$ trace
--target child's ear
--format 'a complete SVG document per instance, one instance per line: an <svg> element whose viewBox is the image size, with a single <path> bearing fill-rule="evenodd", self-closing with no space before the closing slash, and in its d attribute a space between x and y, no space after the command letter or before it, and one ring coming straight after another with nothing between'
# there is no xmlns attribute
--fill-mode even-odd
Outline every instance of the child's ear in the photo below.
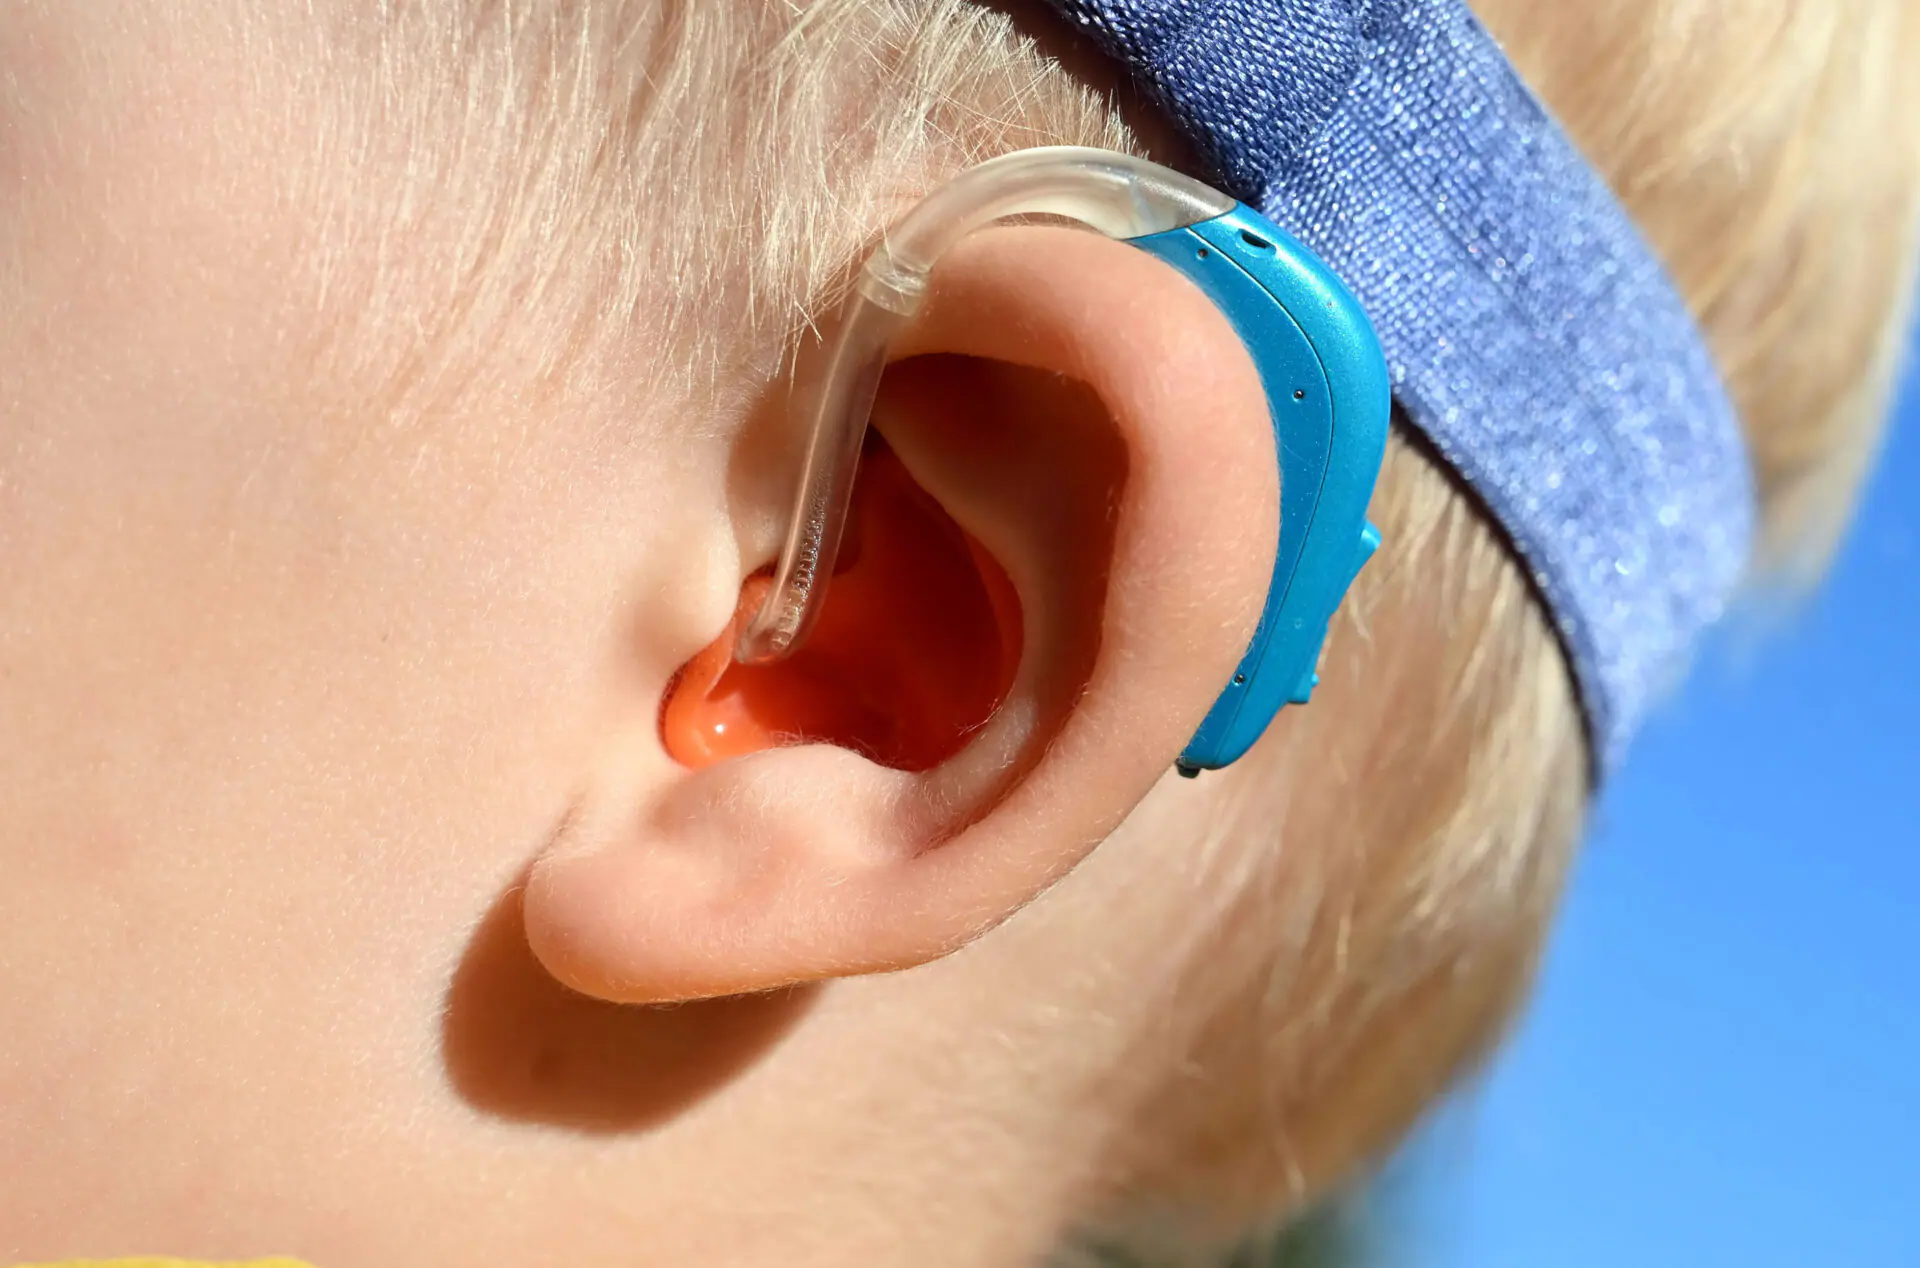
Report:
<svg viewBox="0 0 1920 1268"><path fill-rule="evenodd" d="M1264 601L1278 527L1278 471L1262 386L1248 353L1222 315L1181 274L1137 249L1081 231L1026 226L978 233L940 263L927 307L899 341L873 419L886 444L870 446L836 592L803 653L775 667L729 668L730 628L670 686L662 731L679 773L596 817L596 827L537 862L525 893L527 932L536 954L561 981L589 994L628 1002L680 1000L911 966L952 951L1028 902L1102 840L1169 770L1236 668Z"/></svg>

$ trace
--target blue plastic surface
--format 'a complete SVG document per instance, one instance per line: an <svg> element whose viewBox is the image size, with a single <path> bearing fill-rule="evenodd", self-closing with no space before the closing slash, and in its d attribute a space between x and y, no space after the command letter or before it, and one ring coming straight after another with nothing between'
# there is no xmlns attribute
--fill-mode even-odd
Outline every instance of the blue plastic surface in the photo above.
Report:
<svg viewBox="0 0 1920 1268"><path fill-rule="evenodd" d="M1189 276L1223 312L1246 345L1260 373L1273 424L1282 491L1279 542L1265 607L1248 651L1177 764L1185 775L1228 765L1247 751L1286 703L1306 704L1317 681L1317 663L1331 617L1381 538L1364 517L1384 455L1391 411L1387 367L1371 325L1353 295L1308 249L1243 204L1215 220L1130 241Z"/></svg>

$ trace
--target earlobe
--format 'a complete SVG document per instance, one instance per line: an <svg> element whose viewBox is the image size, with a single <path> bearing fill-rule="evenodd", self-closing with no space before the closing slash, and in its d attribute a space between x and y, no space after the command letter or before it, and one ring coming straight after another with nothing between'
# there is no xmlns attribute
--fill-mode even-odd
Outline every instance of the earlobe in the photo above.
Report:
<svg viewBox="0 0 1920 1268"><path fill-rule="evenodd" d="M985 231L954 250L937 270L928 306L898 342L874 420L887 441L863 496L859 540L849 552L840 626L817 630L818 660L789 662L787 679L759 678L726 662L727 631L684 672L663 713L665 745L684 763L680 775L595 812L533 868L524 907L530 944L552 973L586 993L630 1001L683 999L909 966L947 952L1014 912L1104 837L1172 766L1244 650L1265 595L1278 523L1277 471L1260 378L1230 325L1183 276L1133 248L1074 230L1023 228Z"/></svg>

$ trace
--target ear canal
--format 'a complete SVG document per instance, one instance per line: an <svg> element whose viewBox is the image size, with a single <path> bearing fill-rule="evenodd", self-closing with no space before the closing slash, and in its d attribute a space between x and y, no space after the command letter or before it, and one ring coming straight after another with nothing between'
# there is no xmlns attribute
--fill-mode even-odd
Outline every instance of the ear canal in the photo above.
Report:
<svg viewBox="0 0 1920 1268"><path fill-rule="evenodd" d="M911 476L899 458L874 433L863 455L843 545L818 621L804 646L784 662L745 666L732 661L735 633L765 595L771 579L763 572L748 579L729 628L682 669L662 708L662 738L673 759L694 769L771 747L821 742L859 751L881 765L907 771L929 770L956 754L1006 699L1019 664L1023 631L1017 595L1002 568Z"/></svg>

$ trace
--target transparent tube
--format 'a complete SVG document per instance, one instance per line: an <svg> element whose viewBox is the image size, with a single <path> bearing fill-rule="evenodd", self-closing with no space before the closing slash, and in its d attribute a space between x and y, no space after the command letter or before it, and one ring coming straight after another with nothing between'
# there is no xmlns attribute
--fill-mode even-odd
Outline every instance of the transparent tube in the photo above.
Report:
<svg viewBox="0 0 1920 1268"><path fill-rule="evenodd" d="M1076 220L1118 240L1144 236L1214 219L1235 207L1234 200L1177 172L1125 154L1083 147L1046 147L1010 153L964 172L917 204L896 222L867 261L842 311L824 362L801 412L812 426L789 527L765 603L739 633L734 655L743 663L777 661L800 647L815 620L834 567L871 409L893 336L919 310L933 265L945 251L977 228L1010 216L1048 214Z"/></svg>

